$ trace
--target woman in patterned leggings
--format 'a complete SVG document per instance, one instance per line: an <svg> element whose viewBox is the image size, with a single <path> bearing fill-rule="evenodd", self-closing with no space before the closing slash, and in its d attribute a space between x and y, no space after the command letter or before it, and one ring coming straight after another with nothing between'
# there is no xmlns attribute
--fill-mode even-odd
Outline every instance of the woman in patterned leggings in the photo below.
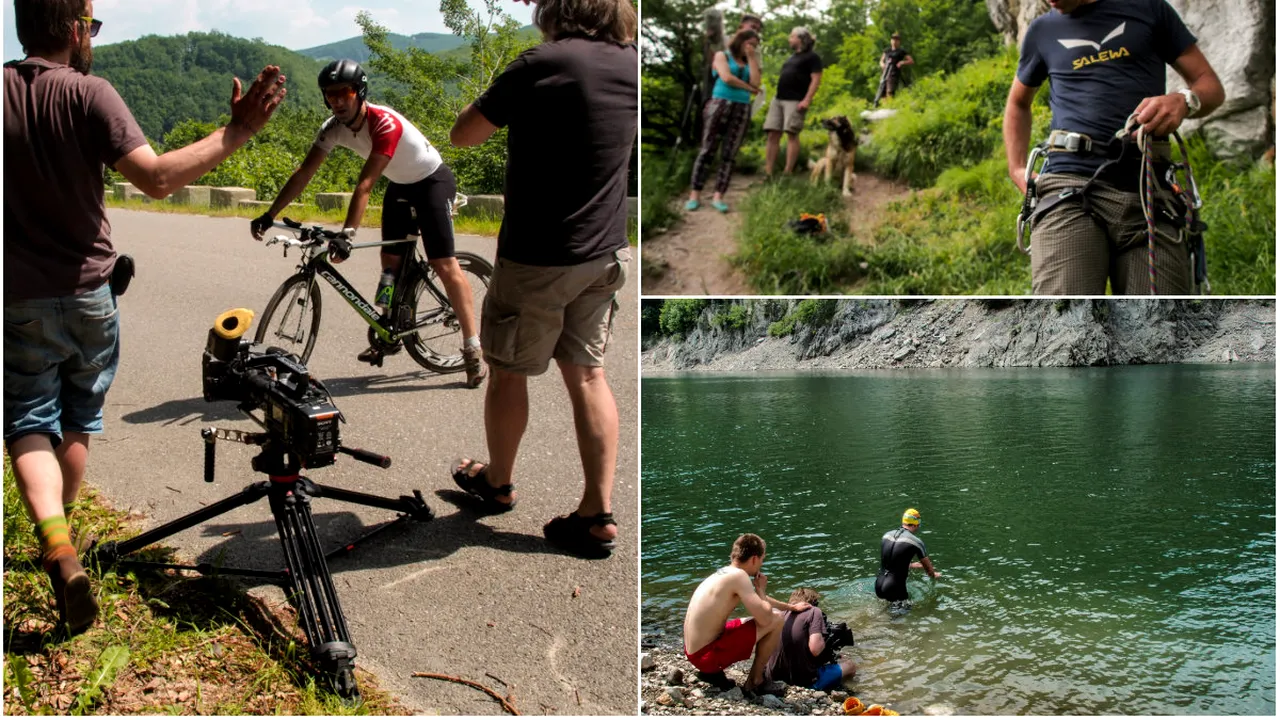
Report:
<svg viewBox="0 0 1280 720"><path fill-rule="evenodd" d="M723 201L723 194L727 191L734 160L744 138L749 123L752 95L760 92L759 35L753 29L744 29L735 34L728 47L728 52L720 51L716 53L713 63L717 76L711 98L705 106L703 140L692 170L691 191L685 210L696 210L700 205L699 197L717 144L721 145L721 160L718 170L715 191L711 204L717 211L726 212L730 209Z"/></svg>

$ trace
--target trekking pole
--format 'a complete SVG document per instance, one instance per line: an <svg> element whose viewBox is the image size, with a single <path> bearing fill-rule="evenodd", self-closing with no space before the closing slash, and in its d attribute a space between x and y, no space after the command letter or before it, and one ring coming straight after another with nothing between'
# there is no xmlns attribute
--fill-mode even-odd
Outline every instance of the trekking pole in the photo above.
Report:
<svg viewBox="0 0 1280 720"><path fill-rule="evenodd" d="M667 169L666 176L668 177L672 174L679 150L683 142L683 138L689 123L691 116L691 112L695 104L695 99L700 99L701 91L699 86L695 85L691 90L687 98L686 103L681 115L681 120L676 140L673 146Z"/></svg>

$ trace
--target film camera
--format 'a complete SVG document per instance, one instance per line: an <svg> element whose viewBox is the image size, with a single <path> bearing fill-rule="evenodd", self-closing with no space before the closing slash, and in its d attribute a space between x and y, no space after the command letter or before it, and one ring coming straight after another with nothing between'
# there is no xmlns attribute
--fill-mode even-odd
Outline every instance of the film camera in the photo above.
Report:
<svg viewBox="0 0 1280 720"><path fill-rule="evenodd" d="M245 309L228 310L218 317L210 333L202 361L203 395L207 402L234 401L239 403L238 408L247 414L260 409L264 413L261 422L268 434L283 449L296 457L302 467L317 468L333 464L340 446L339 421L345 421L321 382L315 379L297 357L279 348L254 345L240 338L248 329L254 313Z"/></svg>
<svg viewBox="0 0 1280 720"><path fill-rule="evenodd" d="M823 636L825 647L819 658L819 663L823 665L834 663L838 661L839 651L845 647L853 647L855 643L852 632L846 622L833 623L826 619Z"/></svg>

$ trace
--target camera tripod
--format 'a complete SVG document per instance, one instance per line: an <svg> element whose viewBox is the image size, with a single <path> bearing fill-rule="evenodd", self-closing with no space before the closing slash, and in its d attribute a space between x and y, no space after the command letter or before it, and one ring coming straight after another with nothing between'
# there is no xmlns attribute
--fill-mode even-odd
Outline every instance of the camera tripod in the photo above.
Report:
<svg viewBox="0 0 1280 720"><path fill-rule="evenodd" d="M250 463L254 470L267 475L269 480L254 482L240 492L126 541L105 543L90 550L87 557L103 564L152 569L190 570L209 576L223 574L274 580L285 589L298 612L299 622L311 648L312 659L337 694L353 702L360 698L354 674L354 659L356 655L326 561L351 552L355 545L384 530L410 520L427 521L434 517L419 491L394 499L317 484L300 474L301 467L296 455L279 447L271 433L251 433L207 427L202 432L205 443L204 481L213 482L216 440L225 440L263 447ZM210 563L183 565L131 560L126 557L165 538L240 507L254 503L266 496L276 523L287 567L278 571L217 567ZM399 512L403 514L326 554L322 550L312 518L311 498L321 497ZM384 468L390 466L390 458L363 450L341 447L337 451Z"/></svg>

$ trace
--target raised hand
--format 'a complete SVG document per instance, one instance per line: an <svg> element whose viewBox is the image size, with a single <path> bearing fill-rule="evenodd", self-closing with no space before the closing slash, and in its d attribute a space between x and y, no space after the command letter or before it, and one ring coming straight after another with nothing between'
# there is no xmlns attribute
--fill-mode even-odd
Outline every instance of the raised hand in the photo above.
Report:
<svg viewBox="0 0 1280 720"><path fill-rule="evenodd" d="M263 128L287 93L284 85L286 77L282 75L278 66L267 65L243 95L240 78L234 78L231 101L231 120L229 127L253 135Z"/></svg>

